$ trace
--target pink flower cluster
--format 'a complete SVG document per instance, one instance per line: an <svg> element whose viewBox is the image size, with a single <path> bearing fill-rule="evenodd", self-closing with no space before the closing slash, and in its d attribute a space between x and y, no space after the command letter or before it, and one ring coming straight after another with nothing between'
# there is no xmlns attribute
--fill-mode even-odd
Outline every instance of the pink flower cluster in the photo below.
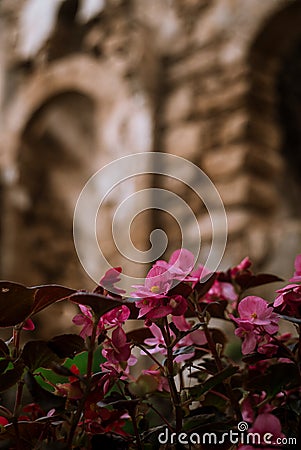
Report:
<svg viewBox="0 0 301 450"><path fill-rule="evenodd" d="M129 365L133 365L136 361L135 357L131 356L131 344L127 340L126 334L122 327L125 322L130 316L130 310L126 305L122 305L113 309L101 316L97 324L95 339L102 335L104 337L102 353L107 361L101 365L102 369L107 371L118 372L125 371ZM79 305L81 312L73 318L73 323L82 327L80 335L84 340L92 335L95 324L95 318L90 307L83 305ZM105 275L100 281L101 285L94 291L110 297L112 292L118 292L118 294L124 291L113 285L120 280L119 275L122 269L118 268L108 270ZM108 334L110 330L111 335Z"/></svg>
<svg viewBox="0 0 301 450"><path fill-rule="evenodd" d="M179 282L190 283L192 290L204 277L209 278L211 274L204 266L199 265L197 269L193 270L194 262L194 255L189 251L185 249L179 249L172 254L168 262L161 260L157 261L147 274L144 285L138 285L132 286L137 289L131 294L133 298L137 298L136 306L139 310L139 318L143 317L152 321L164 317L169 314L175 317L184 315L188 307L187 299L185 295L180 293L173 289ZM212 286L202 299L202 302L210 302L218 300L237 301L237 294L233 286L230 281L226 282L215 280Z"/></svg>
<svg viewBox="0 0 301 450"><path fill-rule="evenodd" d="M247 354L253 352L257 346L257 352L272 356L277 350L277 345L273 344L273 340L272 336L278 331L278 326L279 316L274 312L272 307L263 299L261 297L253 296L246 297L239 303L238 308L239 317L237 318L232 315L229 316L238 324L238 328L234 331L236 335L243 339L242 348L242 353Z"/></svg>
<svg viewBox="0 0 301 450"><path fill-rule="evenodd" d="M274 306L277 310L283 314L293 317L297 318L301 318L301 285L296 283L301 283L301 255L297 255L295 262L295 270L294 275L289 281L293 283L288 285L283 288L278 290L277 293L279 294L276 298L274 302Z"/></svg>

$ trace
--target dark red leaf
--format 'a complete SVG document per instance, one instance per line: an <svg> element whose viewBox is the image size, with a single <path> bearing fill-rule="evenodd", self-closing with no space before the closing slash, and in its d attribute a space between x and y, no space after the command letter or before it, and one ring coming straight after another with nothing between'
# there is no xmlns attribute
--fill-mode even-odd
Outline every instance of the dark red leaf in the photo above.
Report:
<svg viewBox="0 0 301 450"><path fill-rule="evenodd" d="M1 339L0 340L0 357L2 357L8 355L9 355L9 349L5 342Z"/></svg>
<svg viewBox="0 0 301 450"><path fill-rule="evenodd" d="M18 324L23 322L29 315L32 309L34 301L34 296L35 292L31 289L26 288L24 285L12 282L4 281L0 281L0 327L5 327L14 326Z"/></svg>
<svg viewBox="0 0 301 450"><path fill-rule="evenodd" d="M44 309L52 304L65 299L69 297L76 291L73 289L64 286L56 285L44 285L40 286L36 286L29 289L34 290L34 302L32 310L32 314L36 313Z"/></svg>
<svg viewBox="0 0 301 450"><path fill-rule="evenodd" d="M16 384L21 378L23 374L24 368L24 364L20 362L19 363L15 365L12 369L8 370L4 373L0 375L0 392L3 392Z"/></svg>
<svg viewBox="0 0 301 450"><path fill-rule="evenodd" d="M32 450L35 446L37 440L45 429L45 424L40 422L19 421L17 431L18 429L18 439L21 444L22 445L18 447L23 449L21 450ZM16 427L12 424L7 424L4 429L0 435L0 440L12 440L14 443L17 439L16 434ZM10 448L18 448L14 445L9 447ZM5 447L3 448L9 448Z"/></svg>
<svg viewBox="0 0 301 450"><path fill-rule="evenodd" d="M201 279L196 285L194 289L196 290L198 294L198 298L200 299L209 291L217 277L217 273L212 273L209 278Z"/></svg>
<svg viewBox="0 0 301 450"><path fill-rule="evenodd" d="M168 292L168 296L175 295L180 295L184 297L184 298L188 298L192 291L192 287L186 283L180 282L175 286Z"/></svg>
<svg viewBox="0 0 301 450"><path fill-rule="evenodd" d="M75 303L91 307L96 316L100 317L107 312L115 308L115 307L119 307L123 304L127 305L126 302L116 300L100 294L85 292L76 292L70 296L70 300Z"/></svg>
<svg viewBox="0 0 301 450"><path fill-rule="evenodd" d="M259 286L274 282L280 281L284 281L282 279L277 276L270 274L264 274L253 275L249 272L245 272L240 274L236 276L235 281L241 288L243 290L249 289L250 288Z"/></svg>
<svg viewBox="0 0 301 450"><path fill-rule="evenodd" d="M220 300L210 303L200 303L200 307L202 311L206 308L206 310L210 315L211 316L217 318L225 318L225 310L228 304L227 300Z"/></svg>
<svg viewBox="0 0 301 450"><path fill-rule="evenodd" d="M22 352L21 357L25 364L29 369L32 372L41 367L46 368L50 368L53 361L58 363L62 363L62 358L59 358L49 347L47 342L40 340L30 341L26 343L24 347Z"/></svg>
<svg viewBox="0 0 301 450"><path fill-rule="evenodd" d="M147 327L143 328L141 328L133 330L127 333L127 339L130 341L135 342L133 343L143 344L145 339L150 338L154 337L153 336L149 328Z"/></svg>
<svg viewBox="0 0 301 450"><path fill-rule="evenodd" d="M48 347L60 358L68 358L66 357L73 358L77 354L83 352L85 349L85 340L78 335L74 334L65 334L58 336L54 337L49 341L47 343Z"/></svg>

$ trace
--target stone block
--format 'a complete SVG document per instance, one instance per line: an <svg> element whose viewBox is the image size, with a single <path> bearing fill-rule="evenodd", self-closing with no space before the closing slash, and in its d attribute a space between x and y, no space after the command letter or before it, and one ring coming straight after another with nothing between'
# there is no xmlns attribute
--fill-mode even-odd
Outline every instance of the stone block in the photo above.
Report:
<svg viewBox="0 0 301 450"><path fill-rule="evenodd" d="M167 130L166 136L164 140L163 149L166 152L192 160L200 153L200 124L191 122L188 122L180 126L171 128Z"/></svg>
<svg viewBox="0 0 301 450"><path fill-rule="evenodd" d="M209 177L215 180L217 180L231 177L244 169L244 165L246 160L248 151L247 147L241 144L235 144L237 145L228 146L219 150L215 151L208 152L203 158L202 167Z"/></svg>
<svg viewBox="0 0 301 450"><path fill-rule="evenodd" d="M218 66L218 58L216 52L212 49L203 49L193 53L186 57L172 64L170 68L167 73L166 83L175 83L195 77L209 73L213 73L217 70Z"/></svg>
<svg viewBox="0 0 301 450"><path fill-rule="evenodd" d="M250 222L253 220L253 215L249 212L243 209L235 209L233 210L226 211L228 230L228 235L230 236L238 235L244 232L249 229ZM201 237L206 241L212 239L212 226L211 219L207 211L201 215L198 221L201 233ZM224 231L224 223L222 219L220 222L220 226L223 227L219 229L217 219L217 227L214 231L218 234Z"/></svg>
<svg viewBox="0 0 301 450"><path fill-rule="evenodd" d="M231 115L221 126L220 133L220 139L222 146L236 141L240 139L245 136L248 128L249 122L249 118L247 113L243 110L239 110Z"/></svg>
<svg viewBox="0 0 301 450"><path fill-rule="evenodd" d="M252 173L259 178L262 177L272 180L280 176L283 172L284 164L283 159L279 153L271 149L256 145L242 144L237 143L214 151L208 152L203 156L202 167L208 176L217 181L224 181L244 171Z"/></svg>
<svg viewBox="0 0 301 450"><path fill-rule="evenodd" d="M278 205L278 197L274 185L259 178L257 178L246 173L235 177L230 181L226 183L217 183L217 188L226 207L237 206L247 206L254 207L260 211L266 210L270 212Z"/></svg>
<svg viewBox="0 0 301 450"><path fill-rule="evenodd" d="M192 94L191 90L189 86L185 86L177 89L171 93L167 100L163 113L164 121L168 123L177 122L181 120L185 120L191 112L193 108L193 103Z"/></svg>
<svg viewBox="0 0 301 450"><path fill-rule="evenodd" d="M210 116L229 111L239 108L245 104L245 98L249 88L249 84L246 79L242 79L228 86L226 86L219 84L216 92L205 93L200 93L194 104L194 112L203 116Z"/></svg>

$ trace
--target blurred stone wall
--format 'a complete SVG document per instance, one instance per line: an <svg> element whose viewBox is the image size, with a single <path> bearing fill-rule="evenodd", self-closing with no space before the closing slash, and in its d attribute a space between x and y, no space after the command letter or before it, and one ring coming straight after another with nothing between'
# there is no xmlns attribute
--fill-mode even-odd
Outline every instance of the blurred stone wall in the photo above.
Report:
<svg viewBox="0 0 301 450"><path fill-rule="evenodd" d="M182 156L202 168L217 186L225 205L229 228L228 246L222 266L226 267L248 254L260 268L279 271L284 275L291 274L294 255L300 251L300 155L298 119L301 109L300 96L293 91L301 71L294 63L300 59L301 27L301 6L298 1L285 0L112 0L1 0L0 34L0 79L1 253L1 277L31 284L46 282L64 283L77 287L88 287L91 283L78 262L72 240L72 215L79 193L90 176L110 161L132 153L158 151ZM126 189L121 189L108 199L102 218L101 240L110 263L123 265L144 275L145 267L132 266L118 254L110 237L110 226L114 209L122 200L140 187L156 185L176 192L190 204L200 223L204 250L211 244L211 222L203 207L195 203L188 188L165 179L153 180L149 177L128 182ZM175 224L162 213L141 215L133 234L135 245L143 249L153 226L163 226L167 232L171 251L179 246L179 236ZM92 255L95 250L87 237L87 253Z"/></svg>

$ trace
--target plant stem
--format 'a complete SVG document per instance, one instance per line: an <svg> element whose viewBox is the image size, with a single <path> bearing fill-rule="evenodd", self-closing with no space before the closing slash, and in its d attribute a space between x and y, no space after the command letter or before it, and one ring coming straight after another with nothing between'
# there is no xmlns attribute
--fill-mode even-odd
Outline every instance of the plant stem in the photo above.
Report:
<svg viewBox="0 0 301 450"><path fill-rule="evenodd" d="M79 403L78 408L73 418L71 425L67 442L67 448L72 450L72 445L77 426L83 412L85 405L87 399L90 392L91 386L91 382L93 363L94 354L98 322L98 318L96 318L93 328L88 350L87 366L86 377L87 382L84 394Z"/></svg>
<svg viewBox="0 0 301 450"><path fill-rule="evenodd" d="M24 381L22 380L20 380L17 385L17 389L16 394L14 407L13 416L17 418L19 414L19 410L21 406L22 397L23 391Z"/></svg>
<svg viewBox="0 0 301 450"><path fill-rule="evenodd" d="M142 444L139 431L136 418L136 407L134 410L130 411L129 412L131 416L133 427L136 438L136 446L138 450L143 450L143 444Z"/></svg>
<svg viewBox="0 0 301 450"><path fill-rule="evenodd" d="M87 370L87 380L91 380L90 379L92 375L93 362L95 346L97 330L98 323L98 319L95 320L93 328L92 333L90 340L90 343L88 351Z"/></svg>
<svg viewBox="0 0 301 450"><path fill-rule="evenodd" d="M164 368L160 362L141 344L139 343L133 343L133 345L138 347L145 352L147 356L148 356L157 364L160 369L164 370Z"/></svg>
<svg viewBox="0 0 301 450"><path fill-rule="evenodd" d="M182 429L182 422L183 418L182 413L181 401L179 393L178 393L174 378L173 355L173 349L171 341L171 337L170 335L168 321L166 317L164 319L164 324L161 330L167 349L167 360L166 365L168 374L167 375L171 396L172 401L175 412L176 420L176 430L175 428L176 433L180 433Z"/></svg>
<svg viewBox="0 0 301 450"><path fill-rule="evenodd" d="M199 320L201 321L208 345L215 362L216 367L219 372L223 370L222 362L218 353L213 339L207 323L204 320L203 314L198 311L198 309L196 310ZM242 420L242 416L239 404L234 395L232 388L230 384L226 382L224 382L225 389L231 405L234 414L239 422Z"/></svg>
<svg viewBox="0 0 301 450"><path fill-rule="evenodd" d="M151 408L161 419L167 426L169 430L169 431L173 432L173 430L171 426L167 420L159 411L159 410L150 403L147 403L147 406Z"/></svg>
<svg viewBox="0 0 301 450"><path fill-rule="evenodd" d="M20 338L21 328L17 327L14 327L13 330L13 337L14 353L14 357L17 358L18 358L20 350Z"/></svg>

